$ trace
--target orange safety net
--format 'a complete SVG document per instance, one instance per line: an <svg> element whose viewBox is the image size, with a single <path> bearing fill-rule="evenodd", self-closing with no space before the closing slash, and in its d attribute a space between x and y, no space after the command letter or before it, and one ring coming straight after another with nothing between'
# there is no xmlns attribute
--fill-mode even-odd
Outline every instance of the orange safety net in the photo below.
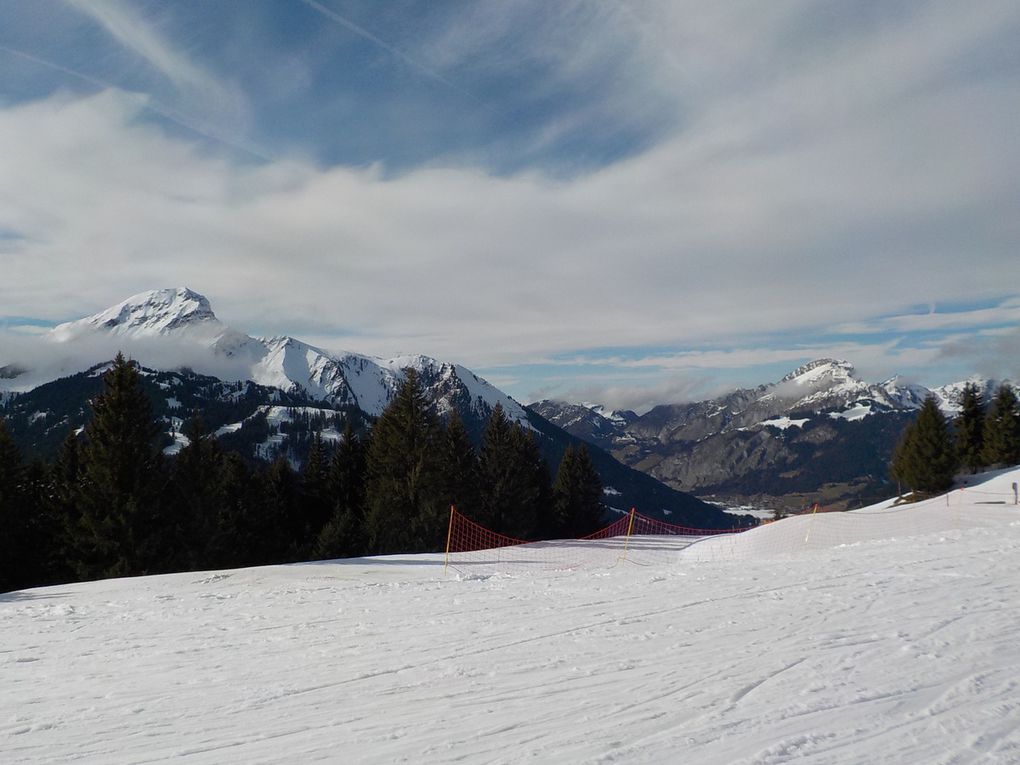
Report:
<svg viewBox="0 0 1020 765"><path fill-rule="evenodd" d="M507 536L487 529L451 508L446 564L464 574L489 574L514 570L568 570L580 568L608 568L624 563L644 565L669 561L694 540L702 537L745 530L696 529L669 523L642 515L633 510L605 527L580 539L528 541ZM683 537L668 543L648 537Z"/></svg>

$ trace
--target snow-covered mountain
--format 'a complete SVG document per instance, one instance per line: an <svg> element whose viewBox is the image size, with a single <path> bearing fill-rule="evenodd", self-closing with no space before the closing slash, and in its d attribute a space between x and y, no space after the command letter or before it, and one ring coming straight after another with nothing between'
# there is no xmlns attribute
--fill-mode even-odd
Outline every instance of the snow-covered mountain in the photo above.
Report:
<svg viewBox="0 0 1020 765"><path fill-rule="evenodd" d="M773 382L699 402L659 406L623 422L603 415L599 406L545 400L529 407L569 432L613 453L619 460L650 473L674 488L741 501L748 498L794 507L816 501L857 502L886 490L888 459L902 429L930 394L949 417L958 413L960 393L968 382L977 383L988 401L999 382L975 378L929 390L897 376L878 384L861 381L848 361L824 358L812 361Z"/></svg>
<svg viewBox="0 0 1020 765"><path fill-rule="evenodd" d="M510 419L533 431L540 450L554 470L567 447L579 443L578 439L533 413L465 367L416 354L383 359L350 352L332 352L287 336L253 338L220 322L204 296L184 288L143 292L93 316L60 325L41 340L45 352L35 353L36 364L0 357L0 413L20 448L27 454L51 459L68 433L81 429L91 416L89 403L102 388L102 374L118 350L138 362L157 417L164 425L163 452L173 455L189 441L181 432L193 413L200 413L205 428L216 435L222 447L250 459L271 460L282 456L297 466L306 458L314 434L335 442L346 424L363 431L382 412L409 369L414 369L440 416L456 410L472 438L479 439L492 408L499 404ZM652 515L701 528L731 527L733 518L694 497L673 490L648 475L623 465L605 452L592 449L592 459L605 485L610 509L622 512L635 506Z"/></svg>
<svg viewBox="0 0 1020 765"><path fill-rule="evenodd" d="M356 408L374 418L386 407L408 368L415 369L437 401L441 411L467 407L483 418L498 403L512 420L527 424L527 414L521 405L463 366L419 355L382 359L346 351L332 352L287 336L253 338L220 322L206 297L184 287L142 292L95 315L56 326L45 339L57 346L111 347L111 342L128 354L140 349L147 367L166 368L160 361L161 348L172 347L176 355L188 348L187 365L198 372L223 377L223 367L229 367L235 377L291 393L299 393L338 406ZM48 380L27 370L24 375L15 376L6 381L11 388L30 378L32 388ZM61 373L80 371L103 359L96 357L78 359L77 368L61 368Z"/></svg>

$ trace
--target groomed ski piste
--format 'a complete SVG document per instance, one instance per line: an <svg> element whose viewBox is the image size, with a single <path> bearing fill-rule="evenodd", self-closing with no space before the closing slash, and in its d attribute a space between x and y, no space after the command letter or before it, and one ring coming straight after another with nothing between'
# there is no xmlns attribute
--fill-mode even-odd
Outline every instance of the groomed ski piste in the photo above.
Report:
<svg viewBox="0 0 1020 765"><path fill-rule="evenodd" d="M393 763L675 763L770 765L777 763L1020 763L1020 507L1013 505L1014 470L973 477L967 487L919 504L789 518L741 534L709 538L653 537L534 545L453 556L446 570L443 555L411 555L83 583L0 594L0 760L4 763Z"/></svg>

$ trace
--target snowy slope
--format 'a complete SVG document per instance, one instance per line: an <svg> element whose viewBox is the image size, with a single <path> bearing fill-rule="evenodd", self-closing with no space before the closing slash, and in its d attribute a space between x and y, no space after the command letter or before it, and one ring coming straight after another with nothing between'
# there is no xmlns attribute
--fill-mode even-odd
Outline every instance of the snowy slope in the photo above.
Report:
<svg viewBox="0 0 1020 765"><path fill-rule="evenodd" d="M556 571L519 562L497 575L444 575L439 556L410 556L120 580L39 589L0 596L0 755L4 763L83 762L87 763L506 762L765 764L1020 763L1020 647L1015 628L1016 593L1020 587L1020 516L1008 484L1020 478L1016 469L941 500L951 524L933 532L926 522L910 525L911 508L852 514L865 523L893 512L901 518L895 534L818 548L804 543L803 518L783 521L734 537L707 540L681 550L684 540L655 539L660 556L630 559L610 567ZM734 554L699 560L697 551L728 546ZM752 554L756 538L771 537L760 554Z"/></svg>

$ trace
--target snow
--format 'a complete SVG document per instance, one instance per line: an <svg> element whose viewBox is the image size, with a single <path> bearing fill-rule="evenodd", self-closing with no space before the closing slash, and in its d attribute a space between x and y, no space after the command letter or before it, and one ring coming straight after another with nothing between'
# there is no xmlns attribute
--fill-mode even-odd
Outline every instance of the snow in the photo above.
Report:
<svg viewBox="0 0 1020 765"><path fill-rule="evenodd" d="M467 390L472 402L482 401L493 409L497 404L502 407L508 419L519 424L527 430L533 430L524 408L517 402L466 368L455 364L454 371L457 377Z"/></svg>
<svg viewBox="0 0 1020 765"><path fill-rule="evenodd" d="M818 359L799 368L786 376L780 382L780 386L784 383L793 383L798 386L813 387L820 385L828 387L835 385L848 385L855 388L860 383L853 378L854 367L848 361L831 359Z"/></svg>
<svg viewBox="0 0 1020 765"><path fill-rule="evenodd" d="M809 418L797 419L793 419L784 416L762 421L759 425L764 426L768 426L783 430L793 427L802 428L806 423L810 421Z"/></svg>
<svg viewBox="0 0 1020 765"><path fill-rule="evenodd" d="M225 379L243 379L289 392L301 389L313 398L347 406L354 403L372 417L380 416L403 377L406 366L462 383L473 403L502 404L510 419L530 428L529 418L521 405L467 369L420 355L403 355L387 360L345 351L330 352L288 336L253 338L224 324L215 316L206 297L182 287L142 292L110 308L80 320L61 324L45 335L49 343L72 344L81 339L108 336L143 341L147 364L157 366L165 360L151 350L166 347L168 358L186 357L188 368ZM66 359L59 368L43 368L17 378L16 388L24 391L75 371L81 361ZM13 381L0 380L0 389L16 387ZM451 396L459 393L455 384L445 393ZM94 371L95 377L104 374L109 366ZM439 400L440 407L451 405L448 399Z"/></svg>
<svg viewBox="0 0 1020 765"><path fill-rule="evenodd" d="M186 327L190 330L200 327L217 335L225 328L216 318L206 298L186 288L171 288L140 293L104 311L83 319L58 325L49 333L52 339L59 342L69 342L98 329L112 334L137 337L162 335Z"/></svg>
<svg viewBox="0 0 1020 765"><path fill-rule="evenodd" d="M695 542L679 538L635 538L624 560L617 539L593 544L583 565L569 571L528 564L537 551L491 551L496 573L443 570L442 555L401 556L82 583L0 595L0 750L4 764L78 761L88 763L410 762L735 763L1020 763L1020 647L1015 628L1015 594L1020 586L1020 509L1011 505L1015 469L922 505L838 514L846 528L872 529L840 540L817 533L805 544L805 529L837 514L786 519L743 534ZM578 551L578 542L540 547L548 557Z"/></svg>
<svg viewBox="0 0 1020 765"><path fill-rule="evenodd" d="M226 434L236 432L241 429L243 422L237 422L224 425L218 428L214 433L217 438Z"/></svg>
<svg viewBox="0 0 1020 765"><path fill-rule="evenodd" d="M750 505L731 506L723 505L713 502L716 505L724 512L735 515L749 515L761 520L771 521L775 516L775 510L758 507Z"/></svg>
<svg viewBox="0 0 1020 765"><path fill-rule="evenodd" d="M167 446L163 450L164 455L176 455L184 448L190 444L190 439L178 431L172 432L173 443Z"/></svg>
<svg viewBox="0 0 1020 765"><path fill-rule="evenodd" d="M873 413L871 406L866 404L857 404L841 412L833 412L829 413L829 417L833 419L843 419L849 421L856 421L861 420Z"/></svg>

